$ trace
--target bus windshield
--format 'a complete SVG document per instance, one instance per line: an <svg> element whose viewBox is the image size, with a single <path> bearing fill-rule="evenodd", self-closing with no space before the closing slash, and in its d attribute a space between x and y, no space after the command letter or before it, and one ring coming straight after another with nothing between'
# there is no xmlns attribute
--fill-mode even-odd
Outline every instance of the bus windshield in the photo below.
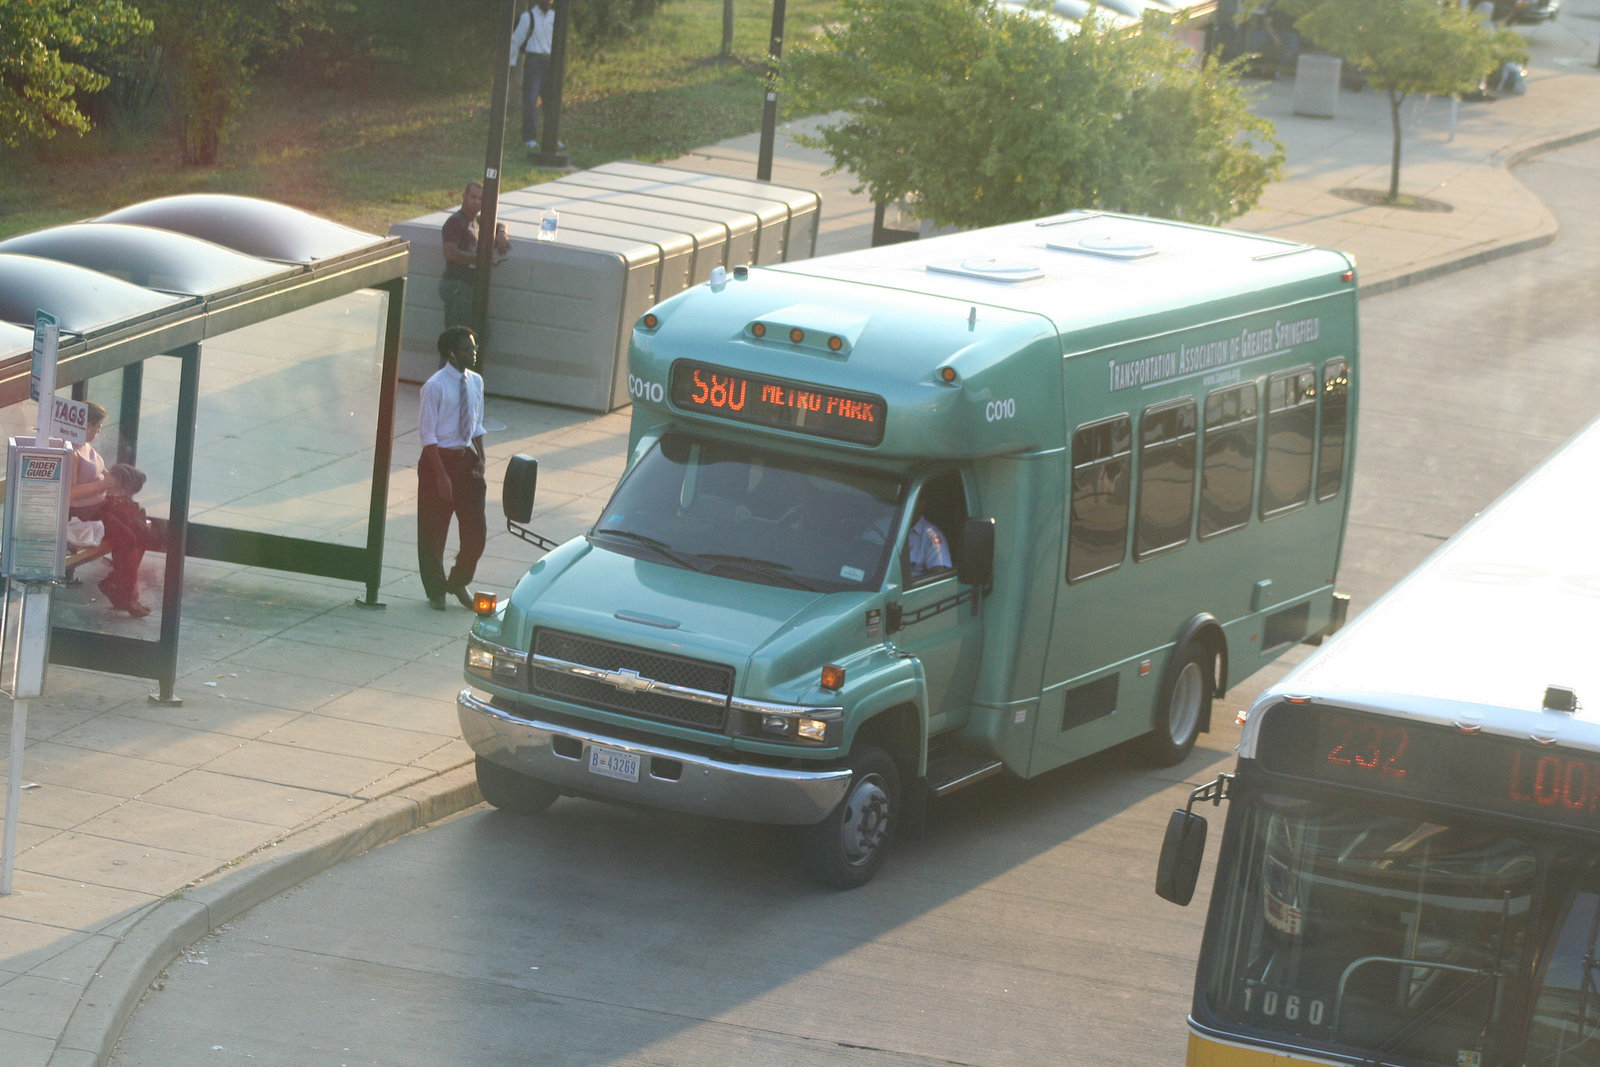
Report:
<svg viewBox="0 0 1600 1067"><path fill-rule="evenodd" d="M1358 1051L1363 1061L1495 1067L1523 1063L1521 1055L1493 1045L1521 1029L1501 1017L1526 999L1517 989L1536 960L1529 955L1539 933L1532 919L1541 871L1576 870L1580 850L1541 849L1514 835L1398 814L1393 805L1366 807L1348 797L1332 803L1268 794L1234 797L1239 825L1229 871L1220 874L1216 933L1201 982L1206 1009L1222 1023L1307 1047ZM1582 984L1566 978L1570 997ZM1562 1034L1569 1047L1583 1035ZM1590 1014L1587 1032L1600 1023Z"/></svg>
<svg viewBox="0 0 1600 1067"><path fill-rule="evenodd" d="M607 549L669 565L762 584L824 592L878 589L889 557L889 532L896 529L905 486L887 474L821 463L806 457L763 449L756 446L673 434L665 437L629 472L589 535L591 542Z"/></svg>

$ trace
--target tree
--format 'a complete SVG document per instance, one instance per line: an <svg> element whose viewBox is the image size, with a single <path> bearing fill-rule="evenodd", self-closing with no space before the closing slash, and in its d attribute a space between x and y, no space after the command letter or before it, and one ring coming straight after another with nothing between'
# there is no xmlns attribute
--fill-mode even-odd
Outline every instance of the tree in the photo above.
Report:
<svg viewBox="0 0 1600 1067"><path fill-rule="evenodd" d="M305 31L323 26L321 0L135 0L142 11L153 19L158 75L170 109L183 163L190 166L215 164L224 136L249 94L258 60L268 54L296 47Z"/></svg>
<svg viewBox="0 0 1600 1067"><path fill-rule="evenodd" d="M84 133L91 123L77 106L77 95L101 91L108 83L107 77L81 61L109 51L149 31L151 25L132 7L117 0L0 0L0 145L15 147L30 138L48 139L63 129Z"/></svg>
<svg viewBox="0 0 1600 1067"><path fill-rule="evenodd" d="M1497 33L1487 21L1450 0L1322 0L1296 21L1296 28L1322 48L1340 56L1362 72L1371 86L1387 93L1392 123L1391 179L1387 197L1390 202L1398 202L1402 141L1401 104L1413 93L1452 95L1474 91L1486 76L1508 60L1525 61L1527 44L1517 33Z"/></svg>
<svg viewBox="0 0 1600 1067"><path fill-rule="evenodd" d="M846 0L845 17L828 28L818 42L795 49L782 63L783 90L791 113L845 112L810 142L827 150L838 168L851 170L879 204L908 198L912 212L935 225L973 228L1088 206L1213 223L1240 215L1252 208L1285 158L1270 123L1250 113L1234 67L1198 58L1168 34L1171 18L1147 13L1139 33L1112 33L1088 19L1063 39L1046 18L999 8L992 0Z"/></svg>

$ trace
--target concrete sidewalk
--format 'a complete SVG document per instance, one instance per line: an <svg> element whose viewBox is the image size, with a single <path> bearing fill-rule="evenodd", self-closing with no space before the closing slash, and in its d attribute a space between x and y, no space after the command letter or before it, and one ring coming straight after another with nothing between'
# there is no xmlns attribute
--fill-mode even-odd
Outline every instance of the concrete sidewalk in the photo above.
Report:
<svg viewBox="0 0 1600 1067"><path fill-rule="evenodd" d="M414 439L409 428L396 443L381 612L357 606L355 586L191 560L184 609L179 707L150 703L148 682L54 667L44 697L30 703L14 893L0 899L0 1063L12 1067L84 1067L101 1064L139 996L173 956L231 917L334 863L478 801L469 751L459 737L454 708L469 614L427 610L414 572ZM1507 168L1530 153L1600 133L1600 71L1595 68L1600 0L1570 0L1557 23L1523 28L1535 51L1525 96L1451 107L1448 101L1420 100L1406 104L1402 192L1450 205L1448 213L1369 206L1336 194L1339 189L1387 190L1391 122L1384 97L1341 91L1333 119L1295 116L1290 82L1260 83L1259 111L1274 121L1289 154L1288 174L1237 227L1354 253L1365 292L1381 291L1545 243L1556 237L1552 217L1524 191ZM493 483L516 452L541 460L539 531L559 539L579 533L598 512L622 468L629 412L594 415L499 399L489 413L507 427L490 435ZM794 125L779 136L772 180L822 193L821 255L869 244L873 209L820 153L793 145ZM503 531L493 534L476 585L507 591L533 556L529 547ZM692 152L678 166L754 177L759 139L751 135ZM415 426L416 388L402 387L396 426Z"/></svg>

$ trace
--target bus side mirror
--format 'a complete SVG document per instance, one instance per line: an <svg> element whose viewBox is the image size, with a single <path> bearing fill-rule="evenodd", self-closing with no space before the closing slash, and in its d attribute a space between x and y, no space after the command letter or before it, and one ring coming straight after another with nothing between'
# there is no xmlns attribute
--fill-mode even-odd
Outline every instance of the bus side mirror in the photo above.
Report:
<svg viewBox="0 0 1600 1067"><path fill-rule="evenodd" d="M1207 836L1207 822L1204 817L1182 810L1174 810L1170 816L1158 864L1155 891L1159 897L1185 907L1190 903L1197 884Z"/></svg>
<svg viewBox="0 0 1600 1067"><path fill-rule="evenodd" d="M995 547L995 521L991 518L967 518L963 524L961 551L957 566L957 576L962 583L977 587L986 587L992 585Z"/></svg>
<svg viewBox="0 0 1600 1067"><path fill-rule="evenodd" d="M502 494L502 504L506 519L519 525L530 522L537 480L538 464L536 460L526 455L519 454L511 458L503 483Z"/></svg>

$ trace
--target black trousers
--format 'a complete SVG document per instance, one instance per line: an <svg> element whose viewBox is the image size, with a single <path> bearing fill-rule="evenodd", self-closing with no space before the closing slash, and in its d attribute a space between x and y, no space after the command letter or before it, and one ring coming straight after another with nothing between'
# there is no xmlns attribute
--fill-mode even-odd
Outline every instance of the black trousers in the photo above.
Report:
<svg viewBox="0 0 1600 1067"><path fill-rule="evenodd" d="M425 595L431 599L443 595L449 586L470 584L485 546L487 533L485 510L486 484L482 462L475 449L437 449L452 486L451 498L445 499L438 495L434 475L419 464L418 523L418 564ZM442 563L452 516L458 524L459 544L456 559L447 577Z"/></svg>

